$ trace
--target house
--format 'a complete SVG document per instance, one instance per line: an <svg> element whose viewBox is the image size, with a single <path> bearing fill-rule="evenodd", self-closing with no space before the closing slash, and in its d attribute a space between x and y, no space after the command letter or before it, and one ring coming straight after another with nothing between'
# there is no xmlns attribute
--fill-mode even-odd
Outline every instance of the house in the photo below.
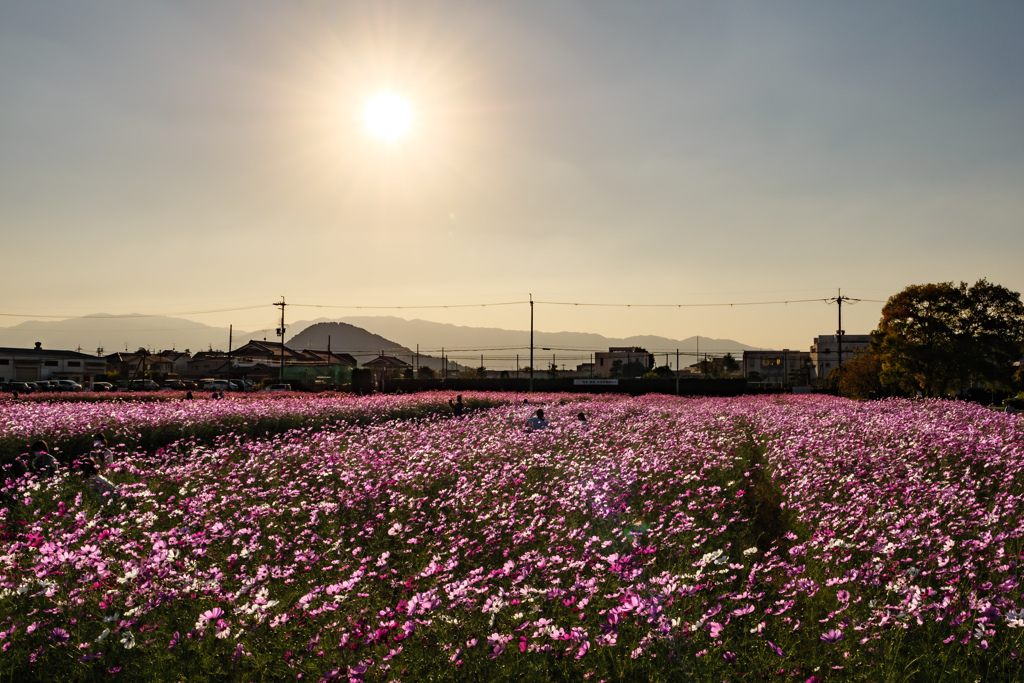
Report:
<svg viewBox="0 0 1024 683"><path fill-rule="evenodd" d="M251 340L244 345L232 351L230 355L233 358L247 360L257 360L270 363L280 364L283 355L285 363L296 362L301 362L303 357L301 353L279 343Z"/></svg>
<svg viewBox="0 0 1024 683"><path fill-rule="evenodd" d="M228 355L221 351L205 351L194 354L186 363L185 371L178 373L184 377L195 378L203 378L213 376L216 370L224 366L228 359Z"/></svg>
<svg viewBox="0 0 1024 683"><path fill-rule="evenodd" d="M108 369L116 373L123 378L142 377L156 375L166 375L174 372L174 361L159 355L135 352L136 353L116 353L107 355L105 359Z"/></svg>
<svg viewBox="0 0 1024 683"><path fill-rule="evenodd" d="M594 356L594 377L610 377L614 368L617 374L620 368L625 369L628 365L640 363L645 371L653 369L655 363L653 354L640 347L610 347L608 352L597 352Z"/></svg>
<svg viewBox="0 0 1024 683"><path fill-rule="evenodd" d="M13 348L0 348L0 382L29 381L55 379L67 379L86 385L99 378L103 380L107 367L106 361L102 358L81 353L76 351L43 349L38 341L33 349Z"/></svg>
<svg viewBox="0 0 1024 683"><path fill-rule="evenodd" d="M754 382L770 384L803 386L809 384L811 369L811 356L809 352L785 349L781 350L748 350L743 352L742 369L743 376Z"/></svg>
<svg viewBox="0 0 1024 683"><path fill-rule="evenodd" d="M358 362L352 355L345 353L338 353L328 350L310 350L308 349L301 352L301 362L306 364L317 365L339 365L347 367L354 367L358 366Z"/></svg>
<svg viewBox="0 0 1024 683"><path fill-rule="evenodd" d="M183 353L175 350L163 350L158 355L170 361L173 365L171 372L178 375L183 375L187 369L187 364L191 357L190 350L186 349Z"/></svg>
<svg viewBox="0 0 1024 683"><path fill-rule="evenodd" d="M388 356L383 354L363 364L363 367L367 367L373 369L376 383L378 388L382 388L386 379L392 379L400 376L406 368L413 368L410 364L400 358L393 356Z"/></svg>

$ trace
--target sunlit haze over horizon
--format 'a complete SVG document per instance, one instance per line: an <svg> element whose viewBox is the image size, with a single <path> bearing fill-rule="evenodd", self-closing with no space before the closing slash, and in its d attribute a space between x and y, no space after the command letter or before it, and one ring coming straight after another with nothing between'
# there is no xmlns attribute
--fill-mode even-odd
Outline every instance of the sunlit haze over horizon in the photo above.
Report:
<svg viewBox="0 0 1024 683"><path fill-rule="evenodd" d="M843 307L843 328L851 335L874 329L884 300L910 284L987 279L1018 292L1024 289L1024 3L637 2L537 0L498 3L269 1L81 3L65 1L0 4L0 224L5 282L0 325L95 313L171 315L242 330L274 328L281 312L272 304L285 296L289 320L385 314L468 326L528 329L532 295L537 330L731 339L760 348L807 348L814 336L836 330L836 306L821 301L842 294L863 301Z"/></svg>

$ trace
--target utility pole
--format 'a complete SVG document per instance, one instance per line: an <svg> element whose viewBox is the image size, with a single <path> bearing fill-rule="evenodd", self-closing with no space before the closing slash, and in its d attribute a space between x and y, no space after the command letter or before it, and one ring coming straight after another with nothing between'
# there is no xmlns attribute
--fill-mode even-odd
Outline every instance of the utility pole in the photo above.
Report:
<svg viewBox="0 0 1024 683"><path fill-rule="evenodd" d="M232 366L231 362L232 358L233 340L233 324L229 324L229 339L228 362L228 375L227 379L230 380L231 378L231 374Z"/></svg>
<svg viewBox="0 0 1024 683"><path fill-rule="evenodd" d="M417 342L416 349L416 358L414 366L414 371L418 374L419 351L419 345Z"/></svg>
<svg viewBox="0 0 1024 683"><path fill-rule="evenodd" d="M529 392L533 391L534 359L534 304L531 292L530 297L530 364L529 383Z"/></svg>
<svg viewBox="0 0 1024 683"><path fill-rule="evenodd" d="M676 373L675 371L676 379L676 393L678 397L680 390L680 386L679 381L680 383L679 362L679 350L677 347L676 352Z"/></svg>
<svg viewBox="0 0 1024 683"><path fill-rule="evenodd" d="M275 302L274 305L280 307L281 311L281 318L280 327L276 330L280 338L280 382L284 383L285 349L284 341L285 339L285 311L286 303L283 294L280 302Z"/></svg>
<svg viewBox="0 0 1024 683"><path fill-rule="evenodd" d="M842 327L842 305L844 301L852 303L858 302L861 300L848 297L842 295L840 287L837 297L826 299L826 303L836 303L838 308L838 328L836 332L837 340L838 361L836 369L839 380L838 387L838 395L842 397L842 386L841 382L842 370L842 339L845 332Z"/></svg>
<svg viewBox="0 0 1024 683"><path fill-rule="evenodd" d="M447 360L445 354L444 347L442 347L442 379L447 379Z"/></svg>

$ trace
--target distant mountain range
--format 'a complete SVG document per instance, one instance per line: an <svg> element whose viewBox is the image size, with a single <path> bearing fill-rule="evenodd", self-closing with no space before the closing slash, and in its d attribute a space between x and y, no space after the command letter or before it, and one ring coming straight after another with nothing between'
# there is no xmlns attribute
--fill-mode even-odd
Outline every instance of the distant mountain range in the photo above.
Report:
<svg viewBox="0 0 1024 683"><path fill-rule="evenodd" d="M186 319L171 317L116 316L101 313L78 318L50 321L28 321L9 327L0 327L0 346L31 349L37 341L45 348L71 350L81 349L82 353L95 354L100 347L107 354L144 347L153 351L168 349L189 350L194 353L203 350L228 348L229 336L228 328L214 327ZM236 331L233 343L237 347L249 339L247 333Z"/></svg>
<svg viewBox="0 0 1024 683"><path fill-rule="evenodd" d="M362 362L382 352L408 359L419 345L421 364L439 368L442 347L450 359L472 367L479 365L478 355L484 355L484 365L493 369L515 367L517 354L521 366L526 366L529 356L529 331L471 327L385 316L354 316L338 319L321 319L295 322L287 326L292 335L285 343L296 348L326 349L329 335L332 351L350 353ZM155 351L173 348L195 352L210 349L229 349L229 330L175 317L111 316L104 313L85 317L53 321L29 321L9 327L0 327L0 346L30 348L37 342L50 349L78 349L93 355L101 346L104 353L145 348ZM729 339L690 337L680 340L651 335L613 338L591 333L534 331L535 355L549 361L549 353L569 364L586 361L591 353L615 346L640 346L657 355L660 365L666 353L673 362L676 348L682 352L681 364L688 365L695 361L697 352L719 355L727 352L739 356L743 351L755 348ZM250 339L266 339L266 330L255 333L234 330L231 346L237 349Z"/></svg>
<svg viewBox="0 0 1024 683"><path fill-rule="evenodd" d="M346 324L352 328L370 331L408 353L419 345L421 352L439 355L443 347L450 358L456 357L464 364L475 366L480 364L474 358L482 353L485 366L492 368L515 367L515 356L519 353L521 366L528 364L530 335L528 330L514 330L460 326L415 319L411 320L390 316L352 316L334 320L322 319L295 322L291 329L305 329L328 322ZM624 338L612 338L592 333L534 331L535 357L549 358L549 353L577 363L586 361L592 352L607 351L609 347L638 346L656 354L658 363L664 363L664 354L668 353L673 365L676 348L680 350L682 366L696 362L696 353L741 355L743 351L756 348L728 339L719 339L694 336L679 340L653 335L641 335ZM318 337L316 344L325 344L326 340ZM294 338L307 339L300 333Z"/></svg>

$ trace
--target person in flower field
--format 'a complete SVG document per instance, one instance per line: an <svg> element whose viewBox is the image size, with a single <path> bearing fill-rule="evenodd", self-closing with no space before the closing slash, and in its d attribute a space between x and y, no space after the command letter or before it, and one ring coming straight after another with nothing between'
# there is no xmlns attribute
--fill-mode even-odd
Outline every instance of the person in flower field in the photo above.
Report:
<svg viewBox="0 0 1024 683"><path fill-rule="evenodd" d="M45 441L41 440L35 442L31 445L30 469L42 478L47 478L52 476L59 470L59 465L55 458L49 454L49 447Z"/></svg>
<svg viewBox="0 0 1024 683"><path fill-rule="evenodd" d="M549 421L545 418L543 409L538 409L535 414L535 416L528 419L527 421L528 431L535 431L543 429L549 425Z"/></svg>
<svg viewBox="0 0 1024 683"><path fill-rule="evenodd" d="M115 502L120 499L120 493L114 484L100 474L100 468L95 461L91 457L87 457L79 462L79 466L80 472L85 482L104 505L110 502Z"/></svg>
<svg viewBox="0 0 1024 683"><path fill-rule="evenodd" d="M458 395L455 402L451 402L450 398L448 402L453 412L453 416L457 417L464 415L465 408L462 397L462 395Z"/></svg>
<svg viewBox="0 0 1024 683"><path fill-rule="evenodd" d="M114 453L109 449L107 439L103 433L99 432L94 437L93 452L92 457L96 463L107 464L114 462Z"/></svg>

